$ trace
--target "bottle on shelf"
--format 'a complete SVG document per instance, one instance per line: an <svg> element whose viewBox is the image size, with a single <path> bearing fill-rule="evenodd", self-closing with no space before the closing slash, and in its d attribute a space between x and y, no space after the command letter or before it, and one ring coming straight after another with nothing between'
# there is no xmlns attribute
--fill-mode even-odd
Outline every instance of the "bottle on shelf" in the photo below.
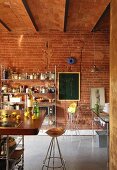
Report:
<svg viewBox="0 0 117 170"><path fill-rule="evenodd" d="M31 93L32 92L30 92L27 97L27 106L26 106L31 114L32 111L33 105L33 97Z"/></svg>
<svg viewBox="0 0 117 170"><path fill-rule="evenodd" d="M31 73L29 79L32 80L33 78L33 73Z"/></svg>
<svg viewBox="0 0 117 170"><path fill-rule="evenodd" d="M10 75L10 69L8 68L3 67L2 70L2 78L4 79L8 79Z"/></svg>
<svg viewBox="0 0 117 170"><path fill-rule="evenodd" d="M1 88L1 92L3 93L7 93L8 89L8 85L7 84L3 84Z"/></svg>
<svg viewBox="0 0 117 170"><path fill-rule="evenodd" d="M16 104L15 107L16 110L20 110L20 108L18 104Z"/></svg>

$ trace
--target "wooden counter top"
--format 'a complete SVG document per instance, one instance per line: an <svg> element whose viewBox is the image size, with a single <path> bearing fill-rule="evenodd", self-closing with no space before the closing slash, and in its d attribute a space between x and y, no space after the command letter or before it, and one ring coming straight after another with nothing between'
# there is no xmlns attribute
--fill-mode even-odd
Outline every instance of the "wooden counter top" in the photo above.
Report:
<svg viewBox="0 0 117 170"><path fill-rule="evenodd" d="M38 119L34 119L34 121L32 118L28 118L24 117L24 113L20 113L21 115L21 119L19 123L20 123L18 127L0 127L0 135L37 135L42 125L45 115L45 110L41 110L41 111L40 115Z"/></svg>

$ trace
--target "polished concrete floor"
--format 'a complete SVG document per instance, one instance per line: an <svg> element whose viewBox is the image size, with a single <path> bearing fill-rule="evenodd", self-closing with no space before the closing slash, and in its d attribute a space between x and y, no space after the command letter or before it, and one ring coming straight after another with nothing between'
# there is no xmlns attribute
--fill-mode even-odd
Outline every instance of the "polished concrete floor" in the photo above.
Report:
<svg viewBox="0 0 117 170"><path fill-rule="evenodd" d="M93 136L73 136L69 135L71 136L62 136L58 138L61 149L62 154L66 162L66 170L107 170L107 148L100 148L99 145L97 136L91 137ZM49 143L51 139L49 136L45 136L41 135L42 136L37 135L39 136L25 136L25 145L24 170L41 170L42 168L42 164L46 154Z"/></svg>

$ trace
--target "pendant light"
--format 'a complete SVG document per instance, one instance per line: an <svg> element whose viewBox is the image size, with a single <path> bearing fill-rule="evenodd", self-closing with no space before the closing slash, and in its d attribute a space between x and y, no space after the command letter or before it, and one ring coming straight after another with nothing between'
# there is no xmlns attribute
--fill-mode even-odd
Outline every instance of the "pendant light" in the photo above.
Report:
<svg viewBox="0 0 117 170"><path fill-rule="evenodd" d="M98 71L98 69L95 63L95 42L94 35L93 33L93 37L94 49L94 57L93 58L94 62L93 60L94 63L91 69L92 74L93 73Z"/></svg>
<svg viewBox="0 0 117 170"><path fill-rule="evenodd" d="M97 65L93 65L91 69L91 72L97 72L98 70L99 69L95 66Z"/></svg>

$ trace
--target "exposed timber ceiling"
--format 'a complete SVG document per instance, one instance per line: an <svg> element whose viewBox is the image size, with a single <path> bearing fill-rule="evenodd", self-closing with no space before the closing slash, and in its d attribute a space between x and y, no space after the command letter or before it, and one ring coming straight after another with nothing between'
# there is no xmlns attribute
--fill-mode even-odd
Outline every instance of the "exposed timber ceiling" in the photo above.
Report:
<svg viewBox="0 0 117 170"><path fill-rule="evenodd" d="M10 31L15 32L19 31L28 32L37 31L41 32L50 31L72 32L73 31L97 31L104 30L109 31L110 25L110 0L0 0L0 30L1 32L6 31Z"/></svg>

